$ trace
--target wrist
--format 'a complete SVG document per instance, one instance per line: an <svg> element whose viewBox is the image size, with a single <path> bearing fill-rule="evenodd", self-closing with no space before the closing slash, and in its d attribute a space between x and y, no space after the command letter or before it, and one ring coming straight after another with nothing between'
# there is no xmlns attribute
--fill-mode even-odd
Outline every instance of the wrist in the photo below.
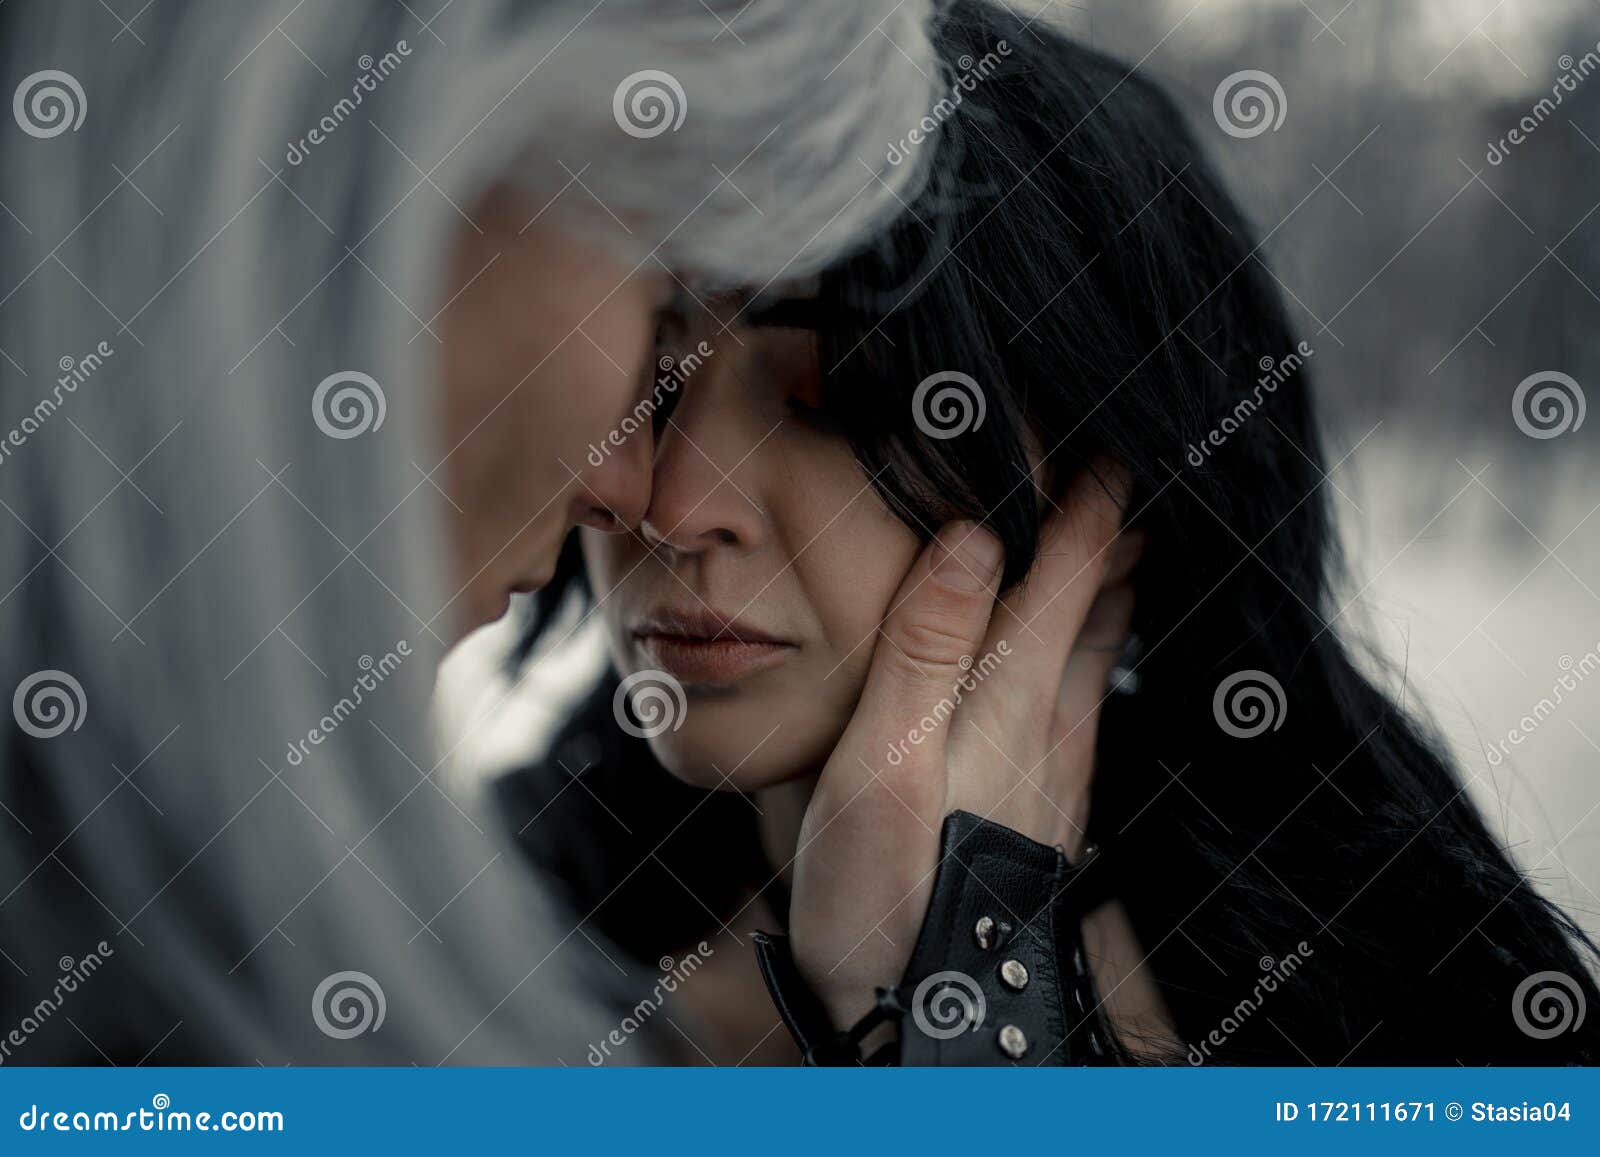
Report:
<svg viewBox="0 0 1600 1157"><path fill-rule="evenodd" d="M838 1031L847 1031L876 1008L876 994L874 990L856 986L831 989L816 987L818 998L832 1025Z"/></svg>

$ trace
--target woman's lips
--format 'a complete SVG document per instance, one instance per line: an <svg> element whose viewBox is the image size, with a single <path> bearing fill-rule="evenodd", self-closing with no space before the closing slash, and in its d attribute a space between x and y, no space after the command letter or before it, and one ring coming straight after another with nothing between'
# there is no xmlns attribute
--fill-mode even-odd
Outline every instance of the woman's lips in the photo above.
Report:
<svg viewBox="0 0 1600 1157"><path fill-rule="evenodd" d="M794 645L752 626L702 608L657 610L634 628L634 638L649 661L685 683L727 684L780 664L795 649Z"/></svg>
<svg viewBox="0 0 1600 1157"><path fill-rule="evenodd" d="M780 664L794 648L789 644L770 642L748 642L731 638L714 639L655 634L638 636L639 647L653 664L685 683L710 684L730 683Z"/></svg>

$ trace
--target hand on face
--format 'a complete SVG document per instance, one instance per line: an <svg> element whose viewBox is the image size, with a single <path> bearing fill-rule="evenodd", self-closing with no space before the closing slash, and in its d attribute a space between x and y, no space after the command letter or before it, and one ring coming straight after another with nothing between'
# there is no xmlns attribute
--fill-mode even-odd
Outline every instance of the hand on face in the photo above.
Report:
<svg viewBox="0 0 1600 1157"><path fill-rule="evenodd" d="M842 1025L869 1009L874 986L900 979L931 893L942 820L951 810L966 809L1077 855L1086 820L1099 708L1131 618L1138 535L1120 535L1126 476L1105 462L1076 480L1043 528L1038 561L1025 583L996 603L1000 545L972 523L947 526L926 550L875 494L843 437L811 421L818 371L808 334L733 329L687 383L661 434L651 504L637 535L584 536L591 582L623 676L664 670L685 688L686 705L650 738L655 753L676 775L705 788L759 789L822 771L802 820L789 915L797 962Z"/></svg>
<svg viewBox="0 0 1600 1157"><path fill-rule="evenodd" d="M790 927L797 963L841 1027L852 1023L872 1007L874 986L897 983L909 959L933 888L943 818L953 810L968 810L1077 857L1087 817L1099 710L1132 613L1131 571L1139 553L1138 537L1119 535L1125 500L1108 493L1126 490L1116 470L1103 466L1078 478L1044 528L1038 562L1024 585L995 602L1002 551L993 536L967 522L946 526L912 565L883 626L859 706L820 777L802 824L791 900Z"/></svg>

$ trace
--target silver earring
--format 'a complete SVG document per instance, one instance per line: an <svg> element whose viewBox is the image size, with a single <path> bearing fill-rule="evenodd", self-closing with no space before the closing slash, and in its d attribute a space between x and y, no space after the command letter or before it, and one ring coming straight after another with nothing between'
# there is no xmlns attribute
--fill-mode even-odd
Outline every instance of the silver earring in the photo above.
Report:
<svg viewBox="0 0 1600 1157"><path fill-rule="evenodd" d="M1125 695L1134 695L1140 690L1141 678L1136 668L1143 651L1142 641L1136 633L1129 633L1121 655L1109 672L1108 681L1109 688L1112 692Z"/></svg>

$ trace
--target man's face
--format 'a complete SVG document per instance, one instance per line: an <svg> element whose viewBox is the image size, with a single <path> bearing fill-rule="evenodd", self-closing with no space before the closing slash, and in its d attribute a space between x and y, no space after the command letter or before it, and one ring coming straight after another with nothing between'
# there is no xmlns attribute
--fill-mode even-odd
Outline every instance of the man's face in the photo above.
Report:
<svg viewBox="0 0 1600 1157"><path fill-rule="evenodd" d="M671 279L657 267L633 272L606 248L520 194L498 188L476 206L451 255L449 303L442 319L444 389L440 403L442 477L449 504L453 608L461 634L503 615L512 592L536 589L548 582L566 534L577 524L613 532L637 525L649 502L652 441L649 417L641 423L631 417L653 382L656 313L669 300Z"/></svg>

